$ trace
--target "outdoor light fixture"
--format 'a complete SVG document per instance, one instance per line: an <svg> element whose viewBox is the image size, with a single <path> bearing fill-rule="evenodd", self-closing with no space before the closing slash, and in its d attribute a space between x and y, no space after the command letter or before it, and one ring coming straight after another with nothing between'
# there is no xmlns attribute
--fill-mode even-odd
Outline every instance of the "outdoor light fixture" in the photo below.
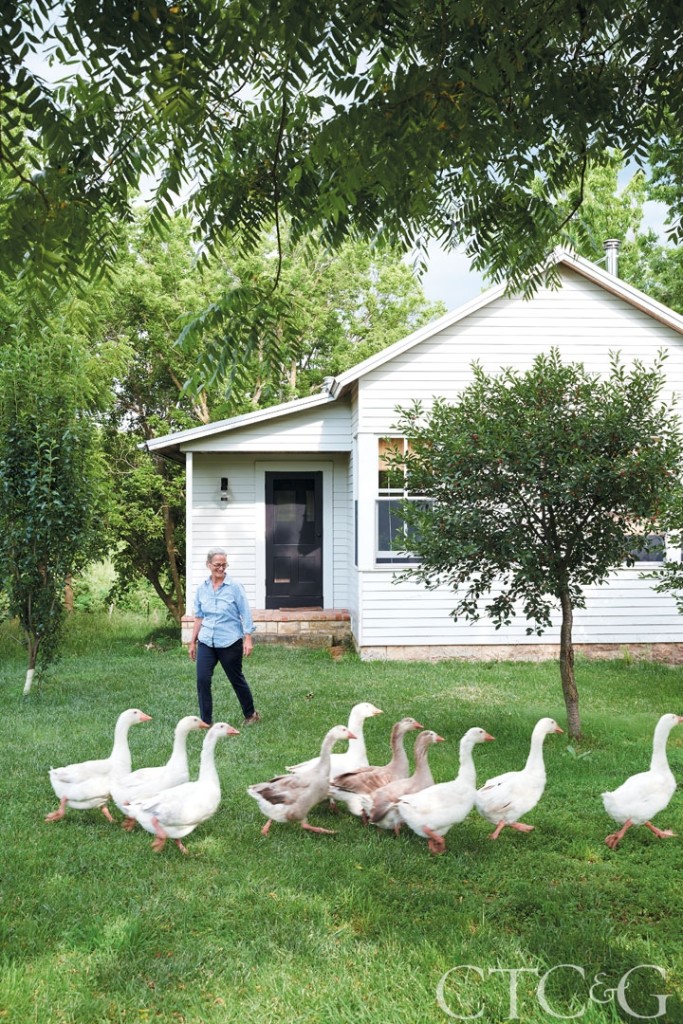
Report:
<svg viewBox="0 0 683 1024"><path fill-rule="evenodd" d="M221 501L226 502L229 500L228 495L228 491L229 481L228 477L221 477L220 484L221 497Z"/></svg>

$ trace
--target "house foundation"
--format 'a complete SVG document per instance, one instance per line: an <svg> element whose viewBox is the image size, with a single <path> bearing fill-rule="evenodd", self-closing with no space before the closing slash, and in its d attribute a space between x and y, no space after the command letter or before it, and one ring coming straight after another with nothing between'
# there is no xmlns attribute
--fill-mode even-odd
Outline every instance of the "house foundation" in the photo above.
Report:
<svg viewBox="0 0 683 1024"><path fill-rule="evenodd" d="M353 642L349 612L344 609L323 609L293 608L291 609L264 609L252 611L252 617L256 627L255 642L315 648L340 647L353 648ZM188 645L191 638L194 621L194 616L187 615L182 618L182 643Z"/></svg>

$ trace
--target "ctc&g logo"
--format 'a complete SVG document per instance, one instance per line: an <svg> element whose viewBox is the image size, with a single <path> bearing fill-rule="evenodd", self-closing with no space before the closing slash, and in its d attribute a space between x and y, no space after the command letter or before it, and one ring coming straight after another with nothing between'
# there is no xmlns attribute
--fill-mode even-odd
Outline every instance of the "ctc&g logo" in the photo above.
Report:
<svg viewBox="0 0 683 1024"><path fill-rule="evenodd" d="M490 968L486 970L474 965L467 964L454 967L442 975L437 986L437 1002L442 1011L454 1020L486 1020L485 994L479 985L492 975L508 975L507 1004L507 1016L503 1019L520 1020L518 982L521 975L534 975L539 979L535 991L535 999L545 1013L558 1020L573 1020L583 1017L590 1002L599 1004L616 1003L623 1013L637 1020L652 1020L665 1016L668 995L652 991L652 987L660 987L666 976L664 969L653 964L640 964L626 971L612 987L608 986L605 973L599 973L588 980L584 967L572 964L561 964L550 968L542 974L539 968ZM551 1003L548 988L553 978L559 981L559 972L573 972L577 986L577 994L582 993L584 1002L574 1013L562 1013ZM473 982L480 991L479 1002L474 1006ZM644 1002L654 1012L645 1012ZM638 1008L633 1007L636 995Z"/></svg>

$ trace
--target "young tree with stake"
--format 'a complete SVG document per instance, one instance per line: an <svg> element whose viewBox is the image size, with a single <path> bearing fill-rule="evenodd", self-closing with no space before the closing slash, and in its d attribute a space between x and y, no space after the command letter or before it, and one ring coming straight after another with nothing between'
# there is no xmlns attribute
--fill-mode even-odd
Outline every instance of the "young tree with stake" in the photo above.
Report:
<svg viewBox="0 0 683 1024"><path fill-rule="evenodd" d="M453 587L457 600L452 616L475 620L486 613L497 627L508 624L519 610L533 623L526 631L540 633L552 624L553 609L561 609L560 671L570 737L580 736L579 696L574 674L573 609L585 607L585 588L604 581L612 570L635 561L632 552L642 547L671 496L678 491L683 439L673 408L662 400L664 380L662 352L650 369L637 360L628 372L615 354L607 377L589 373L581 364L563 364L556 349L537 357L528 373L507 369L489 376L475 363L473 381L453 404L437 398L428 414L419 403L401 411L399 428L409 442L407 454L396 457L395 467L404 466L410 491L426 500L403 502L402 511L419 562L400 575L415 578L431 589L443 584Z"/></svg>

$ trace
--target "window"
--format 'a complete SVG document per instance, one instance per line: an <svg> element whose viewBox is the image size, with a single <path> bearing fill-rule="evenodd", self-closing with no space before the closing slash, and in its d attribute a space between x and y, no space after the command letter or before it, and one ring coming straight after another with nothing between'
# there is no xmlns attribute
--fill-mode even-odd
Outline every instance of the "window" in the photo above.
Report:
<svg viewBox="0 0 683 1024"><path fill-rule="evenodd" d="M652 534L647 537L646 544L642 547L630 550L630 553L636 562L661 562L665 561L666 555L666 539L664 534Z"/></svg>
<svg viewBox="0 0 683 1024"><path fill-rule="evenodd" d="M408 442L403 438L380 438L378 442L378 495L376 505L376 560L378 564L403 564L420 560L409 553L411 530L400 515L400 507L403 499L416 500L408 491L405 468L398 460L408 449Z"/></svg>

